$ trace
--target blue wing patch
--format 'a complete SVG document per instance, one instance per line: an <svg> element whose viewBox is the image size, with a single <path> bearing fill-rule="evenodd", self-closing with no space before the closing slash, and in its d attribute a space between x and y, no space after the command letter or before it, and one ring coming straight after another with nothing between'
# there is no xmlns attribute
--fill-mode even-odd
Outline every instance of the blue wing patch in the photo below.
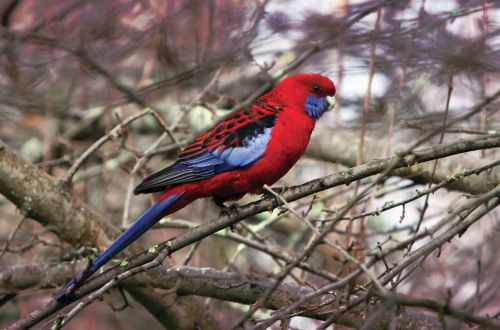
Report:
<svg viewBox="0 0 500 330"><path fill-rule="evenodd" d="M247 137L243 142L243 146L227 148L219 152L218 149L208 152L211 156L221 162L214 167L214 174L232 170L240 167L244 167L252 164L256 161L261 158L264 153L271 138L272 127L268 127L261 131L263 132L252 137Z"/></svg>
<svg viewBox="0 0 500 330"><path fill-rule="evenodd" d="M248 166L254 163L261 158L264 153L271 138L272 126L265 127L261 127L250 132L246 127L245 137L240 134L241 139L237 145L233 146L229 146L221 145L211 150L208 150L188 158L182 158L170 166L152 175L144 180L134 191L134 193L144 193L162 191L165 187L177 184L196 181L221 173Z"/></svg>

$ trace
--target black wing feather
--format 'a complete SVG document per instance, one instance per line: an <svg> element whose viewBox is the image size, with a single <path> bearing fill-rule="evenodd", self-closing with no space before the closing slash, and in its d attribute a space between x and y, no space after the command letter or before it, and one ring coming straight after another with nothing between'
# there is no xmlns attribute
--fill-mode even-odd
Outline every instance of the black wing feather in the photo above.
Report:
<svg viewBox="0 0 500 330"><path fill-rule="evenodd" d="M137 186L134 191L134 194L158 192L162 191L167 187L173 185L201 180L231 169L227 164L224 164L224 160L214 156L210 151L221 149L235 148L243 146L247 139L263 133L265 129L273 126L278 114L275 112L270 114L265 112L258 115L257 118L253 118L247 114L243 109L236 112L201 135L185 148L177 161L173 164L155 173L144 179L142 183Z"/></svg>

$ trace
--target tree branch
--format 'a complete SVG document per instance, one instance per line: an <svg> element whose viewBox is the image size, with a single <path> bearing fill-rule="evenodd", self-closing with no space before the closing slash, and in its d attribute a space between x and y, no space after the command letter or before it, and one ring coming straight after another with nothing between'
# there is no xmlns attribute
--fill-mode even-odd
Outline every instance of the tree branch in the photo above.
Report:
<svg viewBox="0 0 500 330"><path fill-rule="evenodd" d="M36 220L46 227L57 233L59 237L74 246L91 245L102 249L110 243L110 237L116 237L120 232L89 208L79 199L71 194L66 184L57 181L40 170L35 166L19 156L0 140L0 192L11 201L26 215ZM158 308L159 301L155 294L147 289L141 289L141 291L133 291L138 295L140 294L139 300L144 303L145 307L167 328L171 327L180 329L192 327L192 324L172 324L173 317L169 317L170 310L168 305L163 305L162 309ZM129 254L140 251L137 245L130 248ZM27 328L30 324L30 318L22 320ZM190 323L195 322L193 317Z"/></svg>
<svg viewBox="0 0 500 330"><path fill-rule="evenodd" d="M72 299L75 300L102 287L119 274L133 269L154 261L162 253L166 250L168 255L213 234L244 219L262 212L272 210L280 205L280 201L273 197L268 197L261 200L240 207L238 212L234 212L229 216L219 217L203 224L181 235L161 244L153 251L144 252L129 260L127 267L114 267L95 277L77 289ZM384 159L374 160L362 165L299 185L285 189L281 194L288 202L293 201L336 186L347 184L375 174L381 173L393 163L397 156L393 156ZM486 137L464 140L442 145L420 149L405 157L396 164L394 168L411 167L416 164L465 152L498 147L500 146L500 135L496 136ZM27 318L39 321L67 305L70 301L61 304L53 301L29 314Z"/></svg>
<svg viewBox="0 0 500 330"><path fill-rule="evenodd" d="M356 150L352 149L352 145L357 145L360 139L359 134L346 130L337 131L334 135L326 130L319 130L314 132L313 138L306 152L307 156L326 161L335 163L339 163L347 167L351 167L356 165ZM462 180L456 180L446 185L446 188L475 194L483 193L491 189L498 184L500 177L499 171L491 171L475 176L471 176ZM438 183L464 169L476 167L487 164L493 160L489 159L480 159L468 157L462 157L460 158L450 158L439 162L432 180L433 183ZM406 168L401 168L391 172L392 175L408 178L418 183L424 184L429 182L429 174L432 169L432 164L422 164ZM373 136L366 135L364 143L365 147L363 153L366 159L371 159L381 156L384 148L384 141ZM390 147L394 150L402 150L405 146L402 144L397 144ZM344 142L349 140L349 144Z"/></svg>
<svg viewBox="0 0 500 330"><path fill-rule="evenodd" d="M123 284L129 287L152 287L164 289L177 296L175 305L181 296L192 295L201 296L250 305L256 302L264 291L274 285L275 279L248 274L237 274L228 272L218 271L212 268L199 268L183 266L176 266L172 267L158 267L145 274L139 274L124 281ZM17 292L26 288L28 283L37 283L41 287L48 287L62 283L71 275L70 267L65 266L58 272L50 272L51 266L43 264L32 264L34 265L13 266L0 271L0 290L7 292ZM331 291L333 292L316 297L300 307L302 316L324 320L345 300L341 292ZM276 310L286 306L303 296L314 291L311 287L285 283L280 285L266 302L265 308ZM366 316L363 310L353 310L337 318L335 323L352 327L357 327L362 324ZM423 321L416 316L406 317L403 312L399 317L399 322L406 324L412 324L412 329L416 329ZM378 328L382 328L390 323L390 318L378 321ZM428 318L424 322L429 323Z"/></svg>

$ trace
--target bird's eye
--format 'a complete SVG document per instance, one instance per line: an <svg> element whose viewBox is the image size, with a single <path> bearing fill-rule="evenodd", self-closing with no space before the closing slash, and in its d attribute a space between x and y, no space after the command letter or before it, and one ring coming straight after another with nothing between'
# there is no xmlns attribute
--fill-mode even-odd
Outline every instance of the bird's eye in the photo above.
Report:
<svg viewBox="0 0 500 330"><path fill-rule="evenodd" d="M312 88L315 93L320 93L321 90L319 86L317 85L313 85Z"/></svg>

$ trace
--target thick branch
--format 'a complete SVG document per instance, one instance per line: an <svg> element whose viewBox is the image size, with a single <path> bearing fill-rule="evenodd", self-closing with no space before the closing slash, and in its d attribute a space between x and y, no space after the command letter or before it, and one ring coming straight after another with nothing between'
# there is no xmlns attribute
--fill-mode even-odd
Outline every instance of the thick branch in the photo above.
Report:
<svg viewBox="0 0 500 330"><path fill-rule="evenodd" d="M356 149L351 146L359 144L359 134L346 130L339 130L332 134L326 130L316 130L306 152L308 156L330 162L339 163L348 167L356 166ZM456 173L465 168L471 168L480 166L491 162L491 159L479 159L468 157L452 158L439 161L434 176L429 176L432 169L432 164L424 164L412 166L411 168L401 168L394 171L390 174L409 178L418 183L428 183L429 177L432 177L432 182L437 183L443 181L447 177ZM473 194L483 193L491 189L498 184L500 177L499 171L491 171L452 182L446 186L449 189L467 192ZM365 137L363 154L365 159L371 159L381 157L385 141L369 135ZM392 145L392 150L403 150L405 146L401 144Z"/></svg>
<svg viewBox="0 0 500 330"><path fill-rule="evenodd" d="M58 233L60 237L74 246L91 245L103 248L110 243L110 238L118 235L119 231L86 206L81 200L72 195L63 183L58 182L19 156L0 140L0 192L10 200L28 216L38 221L45 226ZM193 324L186 324L185 320L178 320L185 322L182 324L172 324L173 318L168 317L171 312L168 305L163 305L163 309L158 307L159 302L154 293L146 288L139 291L134 291L138 299L165 327L182 328L189 328ZM127 252L139 251L138 246ZM190 323L195 322L191 318Z"/></svg>
<svg viewBox="0 0 500 330"><path fill-rule="evenodd" d="M382 159L374 160L365 164L332 174L328 176L310 181L301 185L288 188L280 194L289 202L296 200L333 187L345 184L349 184L355 181L383 172L396 158L395 156ZM265 211L270 211L279 206L280 202L276 199L272 197L268 197L261 200L246 205L239 208L238 212L232 214L228 217L220 217L197 227L182 235L164 243L162 247L174 252L206 237L211 235L216 232L249 217ZM396 168L408 167L410 170L413 165L432 160L470 151L484 149L500 147L500 135L491 137L469 140L463 140L433 147L416 150L410 157L406 157L397 164ZM143 259L136 264L141 264L151 261L156 257L157 253L148 253L138 259ZM132 267L135 262L131 262Z"/></svg>
<svg viewBox="0 0 500 330"><path fill-rule="evenodd" d="M387 301L392 304L400 306L410 306L424 308L438 313L442 315L449 315L462 321L480 325L482 329L500 329L500 324L499 324L488 318L479 317L464 310L459 309L452 306L447 302L439 302L429 299L412 297L407 295L396 294L394 295L381 296L383 300Z"/></svg>
<svg viewBox="0 0 500 330"><path fill-rule="evenodd" d="M15 266L4 267L0 272L0 294L16 293L22 290L40 288L38 289L48 288L52 288L56 285L61 285L67 282L68 278L71 277L74 272L74 267L65 264L55 267L47 263L47 264L13 265Z"/></svg>
<svg viewBox="0 0 500 330"><path fill-rule="evenodd" d="M219 217L187 232L160 245L154 253L145 252L130 260L127 267L114 267L80 287L72 298L77 299L101 287L112 279L118 274L155 260L161 251L166 249L171 253L213 234L226 227L258 213L274 209L280 205L280 200L270 197L241 207L238 212L227 217ZM281 195L288 201L293 201L333 187L354 182L363 178L383 172L387 168L398 158L394 156L374 161L309 182L304 184L286 189ZM396 164L395 168L408 167L423 162L470 151L498 147L500 146L500 135L472 140L463 140L448 144L417 150L401 160ZM35 321L40 320L52 314L66 306L69 302L62 304L52 301L41 308L29 314L26 319ZM14 326L13 328L22 328Z"/></svg>
<svg viewBox="0 0 500 330"><path fill-rule="evenodd" d="M256 302L265 290L274 285L275 280L246 274L237 274L228 272L218 271L212 268L200 268L180 266L170 267L159 267L145 274L141 274L124 281L127 286L152 287L164 289L179 296L190 295L202 296L250 305ZM37 283L41 288L64 282L70 271L69 267L63 267L59 273L55 272L50 273L49 265L34 264L30 265L8 267L0 272L0 290L4 292L16 292L27 287L27 283ZM332 291L331 293L321 295L310 300L300 308L302 316L323 320L328 318L332 311L336 309L343 299L341 293ZM266 302L265 308L276 310L286 306L303 296L314 291L311 287L288 284L281 284ZM357 327L362 324L365 318L364 311L359 310L346 313L337 318L336 323L353 327ZM428 319L422 321L416 316L409 318L403 314L398 317L398 323L412 324L411 329L419 328L418 324L423 322L428 323ZM378 322L381 328L390 322L390 318Z"/></svg>
<svg viewBox="0 0 500 330"><path fill-rule="evenodd" d="M119 232L90 209L80 200L71 195L65 185L61 184L19 156L0 140L0 192L24 213L57 233L59 237L75 246L89 245L104 247L110 243L109 237L116 236Z"/></svg>

